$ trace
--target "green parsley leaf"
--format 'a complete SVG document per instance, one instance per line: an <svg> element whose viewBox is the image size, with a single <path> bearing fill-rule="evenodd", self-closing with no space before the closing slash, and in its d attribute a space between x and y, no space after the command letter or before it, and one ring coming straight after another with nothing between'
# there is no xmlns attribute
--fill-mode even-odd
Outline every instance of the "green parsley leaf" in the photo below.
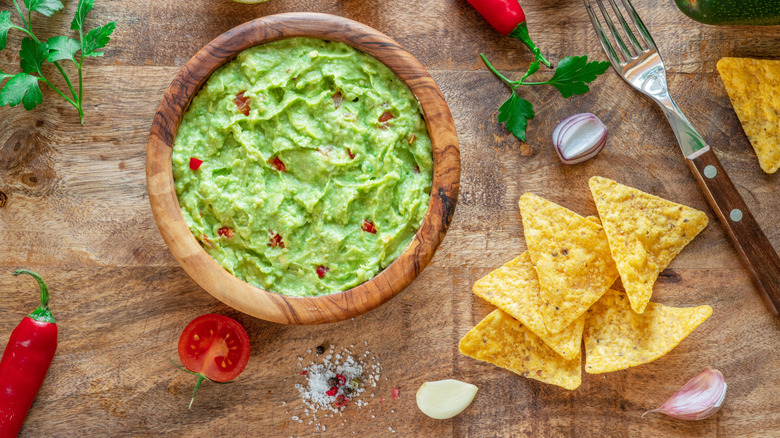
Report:
<svg viewBox="0 0 780 438"><path fill-rule="evenodd" d="M20 58L20 65L24 73L41 73L43 63L46 61L48 50L48 45L45 43L37 43L30 38L24 38L21 43Z"/></svg>
<svg viewBox="0 0 780 438"><path fill-rule="evenodd" d="M80 0L78 4L76 13L73 20L71 24L71 30L82 30L83 26L87 14L93 7L95 0Z"/></svg>
<svg viewBox="0 0 780 438"><path fill-rule="evenodd" d="M535 115L533 109L532 104L528 101L520 97L513 91L511 97L500 106L498 116L498 121L504 123L509 131L522 142L526 140L527 119L533 119Z"/></svg>
<svg viewBox="0 0 780 438"><path fill-rule="evenodd" d="M4 49L7 43L7 36L8 32L13 26L13 25L10 19L11 15L9 11L2 11L0 14L0 50Z"/></svg>
<svg viewBox="0 0 780 438"><path fill-rule="evenodd" d="M49 52L47 56L47 61L51 62L68 59L76 63L75 54L79 51L81 47L78 41L66 36L57 36L49 39L46 43L48 46Z"/></svg>
<svg viewBox="0 0 780 438"><path fill-rule="evenodd" d="M84 49L81 56L90 57L94 57L103 56L103 52L96 52L95 50L105 47L110 40L110 36L113 32L116 26L116 22L111 22L103 26L92 29L84 36L84 42L83 40Z"/></svg>
<svg viewBox="0 0 780 438"><path fill-rule="evenodd" d="M562 59L559 63L552 78L544 83L554 86L562 95L565 98L586 93L590 89L586 84L592 82L609 68L610 64L606 61L599 61L587 62L587 56L575 56Z"/></svg>
<svg viewBox="0 0 780 438"><path fill-rule="evenodd" d="M0 91L0 106L8 105L12 107L17 105L22 102L25 109L30 110L34 108L42 102L42 94L38 84L39 78L25 73L18 73L10 79Z"/></svg>
<svg viewBox="0 0 780 438"><path fill-rule="evenodd" d="M29 11L34 11L48 17L52 15L56 12L60 10L64 7L63 3L59 0L24 0L24 4Z"/></svg>
<svg viewBox="0 0 780 438"><path fill-rule="evenodd" d="M1 82L5 79L13 76L14 75L4 73L0 69L0 82Z"/></svg>
<svg viewBox="0 0 780 438"><path fill-rule="evenodd" d="M524 81L527 77L535 73L539 70L541 64L539 59L537 58L530 64L528 69L522 77L520 81L520 82Z"/></svg>

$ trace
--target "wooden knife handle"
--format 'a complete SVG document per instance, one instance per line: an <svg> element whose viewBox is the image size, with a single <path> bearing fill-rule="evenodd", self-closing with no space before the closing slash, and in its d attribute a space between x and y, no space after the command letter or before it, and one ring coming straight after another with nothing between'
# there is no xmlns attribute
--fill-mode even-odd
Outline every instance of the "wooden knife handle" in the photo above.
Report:
<svg viewBox="0 0 780 438"><path fill-rule="evenodd" d="M691 170L698 181L708 200L730 237L733 243L746 265L766 305L775 316L779 316L780 302L780 259L714 153L708 146L698 154L686 160Z"/></svg>

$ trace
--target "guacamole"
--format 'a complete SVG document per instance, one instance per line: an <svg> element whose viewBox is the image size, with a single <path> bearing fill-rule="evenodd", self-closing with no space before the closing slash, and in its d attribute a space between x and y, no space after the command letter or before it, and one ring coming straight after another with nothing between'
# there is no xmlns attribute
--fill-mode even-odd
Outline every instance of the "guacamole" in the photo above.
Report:
<svg viewBox="0 0 780 438"><path fill-rule="evenodd" d="M418 100L391 70L372 57L345 44L306 38L291 38L253 47L213 73L193 100L180 125L173 149L173 176L182 214L192 233L215 260L235 276L262 289L290 296L317 296L346 290L369 280L398 257L409 244L426 214L432 180L432 148Z"/></svg>

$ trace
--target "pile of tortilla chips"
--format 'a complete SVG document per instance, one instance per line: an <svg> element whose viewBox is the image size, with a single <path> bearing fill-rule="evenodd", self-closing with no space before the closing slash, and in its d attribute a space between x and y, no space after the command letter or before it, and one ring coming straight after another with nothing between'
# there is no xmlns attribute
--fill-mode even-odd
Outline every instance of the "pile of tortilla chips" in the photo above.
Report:
<svg viewBox="0 0 780 438"><path fill-rule="evenodd" d="M776 172L780 167L780 60L764 60L744 58L723 58L717 63L717 67L734 109L755 151L762 169L769 174Z"/></svg>
<svg viewBox="0 0 780 438"><path fill-rule="evenodd" d="M653 284L660 273L672 260L709 222L704 212L659 198L601 177L592 177L589 182L600 219L583 217L565 208L531 194L524 194L519 202L528 250L475 283L472 289L476 295L498 307L462 338L459 347L463 354L507 369L523 376L572 390L581 385L581 344L585 340L585 371L594 374L620 370L650 362L666 354L712 314L711 307L676 308L650 302ZM619 277L626 292L610 289Z"/></svg>

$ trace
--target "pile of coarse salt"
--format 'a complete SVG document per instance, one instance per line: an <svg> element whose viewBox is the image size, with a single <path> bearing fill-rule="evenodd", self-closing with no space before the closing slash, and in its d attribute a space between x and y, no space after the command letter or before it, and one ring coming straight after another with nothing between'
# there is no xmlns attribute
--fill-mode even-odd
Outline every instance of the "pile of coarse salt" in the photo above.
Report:
<svg viewBox="0 0 780 438"><path fill-rule="evenodd" d="M318 355L309 349L308 354L316 354L307 366L303 365L304 359L299 357L300 374L305 381L294 385L299 392L302 402L306 406L303 415L292 416L293 421L301 423L305 421L302 417L313 417L307 424L314 424L317 430L325 430L325 426L319 422L318 417L333 417L337 414L341 417L341 412L348 406L354 404L359 409L370 403L360 399L361 395L376 387L381 375L382 368L380 363L376 362L376 358L368 351L361 355L353 355L352 351L346 348L342 348L337 351L332 344L326 351ZM343 376L345 383L332 386L329 380L339 376ZM373 397L373 392L368 392Z"/></svg>

